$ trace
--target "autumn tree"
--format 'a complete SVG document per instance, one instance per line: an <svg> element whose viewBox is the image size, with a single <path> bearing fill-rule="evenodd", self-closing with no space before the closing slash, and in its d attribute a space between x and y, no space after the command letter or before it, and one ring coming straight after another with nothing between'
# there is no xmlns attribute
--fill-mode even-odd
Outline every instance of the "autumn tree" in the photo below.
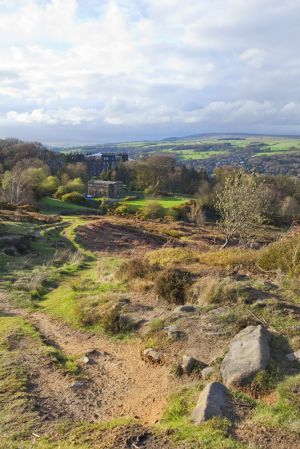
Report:
<svg viewBox="0 0 300 449"><path fill-rule="evenodd" d="M232 237L238 238L240 242L251 242L255 234L256 229L266 221L265 213L266 214L268 198L267 190L264 185L259 180L258 176L240 171L235 171L226 178L222 189L217 193L216 197L215 206L220 216L219 224L225 233L226 239L223 246L225 247Z"/></svg>

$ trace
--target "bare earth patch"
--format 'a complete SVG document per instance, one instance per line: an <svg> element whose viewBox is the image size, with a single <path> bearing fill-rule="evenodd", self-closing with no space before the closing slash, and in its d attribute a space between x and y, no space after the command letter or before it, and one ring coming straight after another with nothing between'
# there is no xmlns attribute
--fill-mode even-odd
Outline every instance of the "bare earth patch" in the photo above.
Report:
<svg viewBox="0 0 300 449"><path fill-rule="evenodd" d="M97 251L115 253L148 250L158 248L167 243L167 238L145 231L139 227L123 222L119 222L113 223L106 220L100 220L84 226L79 226L76 230L77 235L76 240L88 249L93 251Z"/></svg>

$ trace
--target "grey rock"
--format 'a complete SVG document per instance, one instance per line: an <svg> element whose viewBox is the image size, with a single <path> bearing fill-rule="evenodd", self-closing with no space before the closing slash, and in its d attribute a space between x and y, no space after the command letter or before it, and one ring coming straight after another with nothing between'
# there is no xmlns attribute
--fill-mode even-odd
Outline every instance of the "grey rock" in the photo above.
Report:
<svg viewBox="0 0 300 449"><path fill-rule="evenodd" d="M87 364L91 361L90 360L87 356L88 355L83 355L80 359L81 362L85 364Z"/></svg>
<svg viewBox="0 0 300 449"><path fill-rule="evenodd" d="M195 313L197 310L197 308L192 305L184 304L186 305L182 305L175 308L173 312L174 314L178 314Z"/></svg>
<svg viewBox="0 0 300 449"><path fill-rule="evenodd" d="M208 367L204 368L201 372L201 375L204 380L205 380L209 379L212 375L216 373L218 371L213 367Z"/></svg>
<svg viewBox="0 0 300 449"><path fill-rule="evenodd" d="M189 374L192 372L196 365L197 361L195 358L190 356L184 355L182 359L181 367L184 373Z"/></svg>
<svg viewBox="0 0 300 449"><path fill-rule="evenodd" d="M144 357L148 359L150 361L154 363L160 363L161 361L161 357L159 353L154 349L153 348L149 348L143 351L143 353Z"/></svg>
<svg viewBox="0 0 300 449"><path fill-rule="evenodd" d="M270 334L262 325L254 326L253 325L247 327L238 333L233 339L230 344L229 350L223 360L221 367L221 373L224 384L228 387L232 387L246 384L251 381L257 372L265 369L270 357L270 351L269 346Z"/></svg>
<svg viewBox="0 0 300 449"><path fill-rule="evenodd" d="M290 361L299 361L300 363L300 349L297 351L293 352L286 355L286 358Z"/></svg>
<svg viewBox="0 0 300 449"><path fill-rule="evenodd" d="M174 339L178 339L182 337L183 335L183 333L177 329L176 325L171 325L164 328L163 327L163 331L167 333L168 338Z"/></svg>
<svg viewBox="0 0 300 449"><path fill-rule="evenodd" d="M84 382L80 381L76 381L74 382L70 385L70 389L71 388L75 389L80 388L85 386Z"/></svg>
<svg viewBox="0 0 300 449"><path fill-rule="evenodd" d="M223 384L217 382L213 382L208 384L200 394L195 408L191 416L192 421L197 424L200 424L214 417L222 417L226 416L229 408L231 404L229 392Z"/></svg>

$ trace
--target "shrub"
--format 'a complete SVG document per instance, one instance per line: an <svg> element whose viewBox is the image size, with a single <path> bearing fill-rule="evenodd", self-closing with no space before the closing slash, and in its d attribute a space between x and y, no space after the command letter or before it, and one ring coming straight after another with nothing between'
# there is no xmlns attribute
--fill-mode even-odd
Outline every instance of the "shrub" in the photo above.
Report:
<svg viewBox="0 0 300 449"><path fill-rule="evenodd" d="M133 323L130 318L122 314L118 305L114 305L111 309L107 311L102 320L103 330L108 334L113 335L120 334L124 334L129 332L133 330Z"/></svg>
<svg viewBox="0 0 300 449"><path fill-rule="evenodd" d="M151 201L142 208L141 213L144 218L157 219L162 218L166 215L166 211L164 207L159 204L159 202L153 201Z"/></svg>
<svg viewBox="0 0 300 449"><path fill-rule="evenodd" d="M239 291L237 285L228 278L222 278L211 276L205 276L199 280L192 286L191 290L191 294L194 301L199 303L202 305L206 305L222 303L231 302L237 300Z"/></svg>
<svg viewBox="0 0 300 449"><path fill-rule="evenodd" d="M118 271L118 277L121 279L131 280L134 279L139 278L143 279L150 276L155 270L156 272L156 267L150 265L150 264L147 260L140 258L135 258L127 261L123 263L120 267Z"/></svg>
<svg viewBox="0 0 300 449"><path fill-rule="evenodd" d="M127 216L133 213L132 209L128 205L124 204L120 204L114 209L114 213L117 215L123 216Z"/></svg>
<svg viewBox="0 0 300 449"><path fill-rule="evenodd" d="M300 235L291 237L287 237L277 242L271 244L265 248L259 251L257 263L260 268L267 271L279 270L285 273L295 274L299 272L300 264Z"/></svg>
<svg viewBox="0 0 300 449"><path fill-rule="evenodd" d="M84 196L84 195L78 192L72 191L74 192L67 193L63 195L62 196L62 201L64 202L68 202L73 204L82 205L87 205L87 201Z"/></svg>
<svg viewBox="0 0 300 449"><path fill-rule="evenodd" d="M75 305L74 308L74 312L80 323L84 326L92 326L97 324L101 321L102 315L98 307L98 301L82 301L78 300Z"/></svg>
<svg viewBox="0 0 300 449"><path fill-rule="evenodd" d="M158 296L163 299L170 303L179 304L183 304L185 301L187 288L190 286L192 280L191 273L183 270L171 268L164 271L158 275L155 281L155 290Z"/></svg>

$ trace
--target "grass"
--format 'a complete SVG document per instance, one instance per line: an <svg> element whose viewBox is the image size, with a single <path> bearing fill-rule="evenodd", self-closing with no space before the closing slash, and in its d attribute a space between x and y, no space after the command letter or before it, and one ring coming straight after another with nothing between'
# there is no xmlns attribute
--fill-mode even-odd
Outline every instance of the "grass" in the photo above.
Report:
<svg viewBox="0 0 300 449"><path fill-rule="evenodd" d="M152 202L154 202L158 203L167 210L171 209L170 208L178 206L190 200L190 198L186 197L147 197L148 198L143 198L130 201L125 201L124 203L129 206L132 211L138 211L147 205Z"/></svg>
<svg viewBox="0 0 300 449"><path fill-rule="evenodd" d="M62 214L64 210L65 211L76 213L77 212L85 212L89 211L89 212L93 211L93 209L83 206L70 203L66 202L64 202L61 200L48 197L45 198L42 198L39 202L39 208L40 206L42 212L44 212L56 214Z"/></svg>
<svg viewBox="0 0 300 449"><path fill-rule="evenodd" d="M121 263L120 259L112 257L102 258L100 263L90 263L86 269L76 274L70 278L66 278L58 287L47 294L41 305L44 311L65 321L74 327L81 328L90 329L94 331L102 331L101 320L97 324L97 314L100 314L102 307L104 312L106 307L109 304L123 292L125 288L122 282L115 280L114 275L117 271ZM87 316L91 316L96 322L90 325L87 322Z"/></svg>
<svg viewBox="0 0 300 449"><path fill-rule="evenodd" d="M233 266L250 267L256 264L257 256L257 251L249 249L235 248L230 248L222 250L213 250L209 252L201 254L201 262L208 265L212 266L221 267L235 267Z"/></svg>
<svg viewBox="0 0 300 449"><path fill-rule="evenodd" d="M236 441L229 435L230 423L227 419L214 418L204 423L199 426L192 423L190 417L192 411L196 404L202 385L197 384L191 387L183 389L181 392L173 394L169 399L169 403L164 415L163 419L159 426L160 429L171 431L172 437L175 441L181 441L192 445L193 449L241 449L246 447Z"/></svg>
<svg viewBox="0 0 300 449"><path fill-rule="evenodd" d="M217 151L217 150L204 151L182 150L176 150L176 146L175 148L164 150L161 151L164 153L169 153L174 154L180 157L180 159L187 160L200 160L207 159L212 157L221 156L225 156L229 155L229 152L224 150Z"/></svg>
<svg viewBox="0 0 300 449"><path fill-rule="evenodd" d="M0 417L1 429L0 444L2 439L13 440L28 436L32 431L34 426L38 426L39 419L37 414L33 409L26 392L27 380L25 369L20 365L18 351L10 349L9 341L16 341L22 338L26 337L38 343L39 337L29 324L25 322L23 318L14 316L0 316Z"/></svg>
<svg viewBox="0 0 300 449"><path fill-rule="evenodd" d="M150 264L158 264L163 266L171 264L187 263L193 263L199 261L201 256L194 250L178 247L176 248L163 248L156 250L148 252L146 256Z"/></svg>
<svg viewBox="0 0 300 449"><path fill-rule="evenodd" d="M252 422L261 424L270 428L280 428L300 433L300 375L293 377L289 377L279 384L276 390L277 397L277 401L275 405L269 405L261 403L257 406L251 419Z"/></svg>

